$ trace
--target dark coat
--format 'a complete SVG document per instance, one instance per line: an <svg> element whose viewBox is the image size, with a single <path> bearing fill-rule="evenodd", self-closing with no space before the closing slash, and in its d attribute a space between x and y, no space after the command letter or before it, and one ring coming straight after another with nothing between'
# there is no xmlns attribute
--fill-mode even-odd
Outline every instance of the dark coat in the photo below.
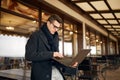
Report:
<svg viewBox="0 0 120 80"><path fill-rule="evenodd" d="M30 66L32 66L31 73L31 80L51 80L51 76L52 66L54 62L52 59L53 55L53 52L50 51L50 45L49 47L47 39L46 37L42 31L43 30L39 30L39 31L34 32L30 37L26 45L26 49L25 58L27 60L32 61L32 65Z"/></svg>

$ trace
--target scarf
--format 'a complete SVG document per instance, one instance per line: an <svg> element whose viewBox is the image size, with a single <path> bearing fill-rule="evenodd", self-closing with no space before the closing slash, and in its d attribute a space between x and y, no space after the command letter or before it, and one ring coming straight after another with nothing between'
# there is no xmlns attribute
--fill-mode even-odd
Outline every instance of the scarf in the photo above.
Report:
<svg viewBox="0 0 120 80"><path fill-rule="evenodd" d="M58 51L58 40L59 42L58 33L56 31L55 34L51 34L47 27L47 24L46 23L42 25L44 26L41 27L41 29L45 35L48 41L48 43L52 52L53 51L55 51L53 52Z"/></svg>

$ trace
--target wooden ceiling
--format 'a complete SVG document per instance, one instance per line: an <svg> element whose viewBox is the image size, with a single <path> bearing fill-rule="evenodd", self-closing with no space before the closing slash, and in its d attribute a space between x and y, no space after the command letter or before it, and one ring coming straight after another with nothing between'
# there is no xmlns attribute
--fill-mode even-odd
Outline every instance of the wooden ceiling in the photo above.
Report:
<svg viewBox="0 0 120 80"><path fill-rule="evenodd" d="M68 0L69 2L73 4L73 6L75 6L81 11L88 16L92 18L92 20L93 20L103 27L109 32L111 33L118 38L120 38L120 3L119 5L120 1L120 0Z"/></svg>
<svg viewBox="0 0 120 80"><path fill-rule="evenodd" d="M74 7L74 9L80 10L79 11L83 14L89 17L94 21L105 29L109 32L115 36L120 39L120 4L119 6L120 0L60 0L58 1L69 3L65 5L69 6L68 5L68 4ZM4 12L7 12L12 13L12 12L4 10L4 8L1 8L0 17L1 22L0 27L0 33L4 33L5 32L10 33L8 32L15 34L27 35L29 34L38 28L39 24L37 23L33 23L34 21L38 21L38 11L36 9L27 7L20 4L14 3L15 4L11 6L7 9L12 9L13 12L13 9L17 10L14 15L6 13ZM22 1L26 3L26 2L33 5L37 7L41 7L40 3L44 1L36 0L30 0L32 1L26 0L19 0L17 1ZM12 26L16 29L14 31L6 30L6 28L4 28L8 26ZM1 0L4 1L12 1L10 0ZM16 8L12 6L17 6ZM32 12L31 14L28 12ZM24 15L22 14L26 14L26 16ZM5 8L5 3L4 6ZM25 18L22 18L23 17Z"/></svg>

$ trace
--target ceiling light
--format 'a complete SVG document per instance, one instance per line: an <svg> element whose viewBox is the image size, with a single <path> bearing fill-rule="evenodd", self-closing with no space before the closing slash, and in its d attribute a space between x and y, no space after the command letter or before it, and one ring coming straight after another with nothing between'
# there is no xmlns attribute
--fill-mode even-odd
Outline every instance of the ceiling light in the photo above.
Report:
<svg viewBox="0 0 120 80"><path fill-rule="evenodd" d="M99 42L102 43L102 41Z"/></svg>
<svg viewBox="0 0 120 80"><path fill-rule="evenodd" d="M32 20L32 23L36 23L38 22L34 20L33 22Z"/></svg>
<svg viewBox="0 0 120 80"><path fill-rule="evenodd" d="M71 31L70 34L71 35L74 33Z"/></svg>
<svg viewBox="0 0 120 80"><path fill-rule="evenodd" d="M95 41L98 42L98 40Z"/></svg>
<svg viewBox="0 0 120 80"><path fill-rule="evenodd" d="M9 21L9 26L7 26L6 29L9 30L15 30L13 29L15 28L10 26L11 25L11 21Z"/></svg>
<svg viewBox="0 0 120 80"><path fill-rule="evenodd" d="M9 26L5 28L8 30L14 30L14 27Z"/></svg>

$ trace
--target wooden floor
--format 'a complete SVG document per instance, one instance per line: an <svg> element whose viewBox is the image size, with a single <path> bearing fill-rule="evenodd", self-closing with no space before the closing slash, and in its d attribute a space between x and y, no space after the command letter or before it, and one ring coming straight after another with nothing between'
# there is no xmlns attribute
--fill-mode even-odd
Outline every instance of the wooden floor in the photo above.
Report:
<svg viewBox="0 0 120 80"><path fill-rule="evenodd" d="M103 73L103 76L102 75L99 75L99 80L120 80L120 66L116 68L110 68L108 69ZM104 77L103 77L104 76Z"/></svg>
<svg viewBox="0 0 120 80"><path fill-rule="evenodd" d="M108 69L106 72L106 80L120 80L120 67L116 68L118 69Z"/></svg>

